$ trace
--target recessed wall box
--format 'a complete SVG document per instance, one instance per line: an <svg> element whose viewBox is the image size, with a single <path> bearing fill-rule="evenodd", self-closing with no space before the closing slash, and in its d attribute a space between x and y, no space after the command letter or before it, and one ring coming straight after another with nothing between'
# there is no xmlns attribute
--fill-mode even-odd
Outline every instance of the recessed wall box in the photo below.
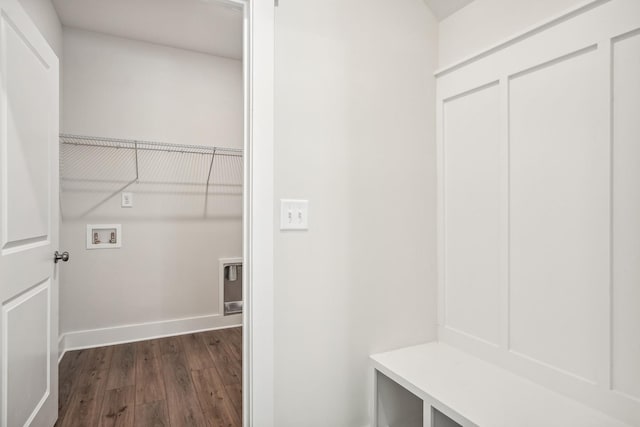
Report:
<svg viewBox="0 0 640 427"><path fill-rule="evenodd" d="M88 224L86 231L86 249L107 249L120 248L122 243L121 224Z"/></svg>

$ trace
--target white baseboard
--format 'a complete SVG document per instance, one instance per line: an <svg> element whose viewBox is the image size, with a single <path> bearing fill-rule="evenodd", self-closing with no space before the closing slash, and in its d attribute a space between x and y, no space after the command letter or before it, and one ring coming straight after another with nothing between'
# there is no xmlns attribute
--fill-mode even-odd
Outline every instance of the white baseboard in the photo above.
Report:
<svg viewBox="0 0 640 427"><path fill-rule="evenodd" d="M211 330L242 326L242 314L224 316L218 314L211 315L127 325L89 330L73 331L62 334L59 338L58 346L59 352L59 362L67 351L91 348L125 343Z"/></svg>
<svg viewBox="0 0 640 427"><path fill-rule="evenodd" d="M66 343L66 341L64 333L63 335L59 336L58 345L58 362L59 364L66 351L65 341Z"/></svg>

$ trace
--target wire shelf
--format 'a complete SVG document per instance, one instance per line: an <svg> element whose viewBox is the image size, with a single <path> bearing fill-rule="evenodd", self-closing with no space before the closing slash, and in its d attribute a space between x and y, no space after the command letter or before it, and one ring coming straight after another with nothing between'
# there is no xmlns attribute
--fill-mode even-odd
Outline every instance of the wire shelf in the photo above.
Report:
<svg viewBox="0 0 640 427"><path fill-rule="evenodd" d="M234 148L209 146L189 145L176 144L159 142L118 139L112 138L105 138L89 136L83 136L67 134L60 134L60 140L61 144L77 146L85 146L97 148L106 148L125 149L141 151L158 151L171 153L194 154L212 155L229 156L235 156L242 157L243 149Z"/></svg>
<svg viewBox="0 0 640 427"><path fill-rule="evenodd" d="M172 144L165 143L61 134L60 174L63 190L72 183L99 184L135 182L139 184L172 185L202 187L206 193L211 186L242 186L243 149L222 147Z"/></svg>
<svg viewBox="0 0 640 427"><path fill-rule="evenodd" d="M60 134L60 169L61 213L66 218L83 218L93 215L114 215L115 200L122 191L134 191L140 207L129 214L149 218L166 216L171 217L210 218L214 217L235 218L241 215L242 209L243 173L243 150L235 148L171 144L166 143Z"/></svg>

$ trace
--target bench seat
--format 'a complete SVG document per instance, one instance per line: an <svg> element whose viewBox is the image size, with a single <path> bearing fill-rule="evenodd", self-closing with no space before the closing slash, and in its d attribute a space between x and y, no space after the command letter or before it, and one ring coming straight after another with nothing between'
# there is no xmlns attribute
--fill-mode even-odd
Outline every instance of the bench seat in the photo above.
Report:
<svg viewBox="0 0 640 427"><path fill-rule="evenodd" d="M486 362L443 343L434 342L370 356L376 374L381 373L423 401L423 426L434 427L441 425L461 425L465 427L631 427L622 422L570 398L564 396L499 367ZM376 419L380 408L386 404L376 390ZM442 413L455 422L448 424L437 421ZM390 423L377 421L376 426Z"/></svg>

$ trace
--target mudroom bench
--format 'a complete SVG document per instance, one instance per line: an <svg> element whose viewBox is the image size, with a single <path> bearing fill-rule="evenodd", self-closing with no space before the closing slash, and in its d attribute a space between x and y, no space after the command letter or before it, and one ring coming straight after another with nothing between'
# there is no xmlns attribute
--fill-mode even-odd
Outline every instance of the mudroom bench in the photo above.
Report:
<svg viewBox="0 0 640 427"><path fill-rule="evenodd" d="M371 355L374 379L373 413L374 427L551 427L631 427L626 424L585 405L443 343L434 342L379 354Z"/></svg>

